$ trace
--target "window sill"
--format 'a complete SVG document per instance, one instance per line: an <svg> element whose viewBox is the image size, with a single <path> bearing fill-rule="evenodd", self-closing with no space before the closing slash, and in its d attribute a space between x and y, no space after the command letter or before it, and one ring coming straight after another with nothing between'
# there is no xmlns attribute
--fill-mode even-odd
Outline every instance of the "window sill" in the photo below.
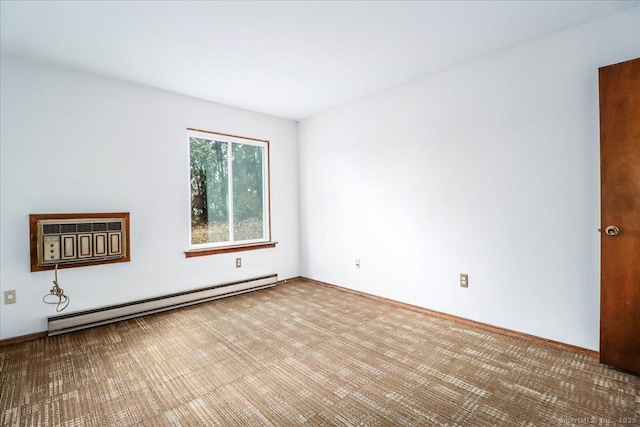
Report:
<svg viewBox="0 0 640 427"><path fill-rule="evenodd" d="M186 258L195 257L213 255L225 253L237 252L270 248L276 247L277 242L269 242L265 242L242 245L219 247L214 248L196 249L190 250L185 252Z"/></svg>

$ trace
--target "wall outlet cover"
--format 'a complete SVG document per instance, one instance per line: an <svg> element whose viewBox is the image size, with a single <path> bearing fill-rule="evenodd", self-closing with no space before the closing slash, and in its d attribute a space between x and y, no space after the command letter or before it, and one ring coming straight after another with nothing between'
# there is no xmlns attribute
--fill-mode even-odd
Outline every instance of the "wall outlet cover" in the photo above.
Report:
<svg viewBox="0 0 640 427"><path fill-rule="evenodd" d="M460 286L466 288L468 288L468 274L460 274Z"/></svg>
<svg viewBox="0 0 640 427"><path fill-rule="evenodd" d="M5 304L12 304L16 302L16 291L14 290L8 290L4 292L4 296Z"/></svg>

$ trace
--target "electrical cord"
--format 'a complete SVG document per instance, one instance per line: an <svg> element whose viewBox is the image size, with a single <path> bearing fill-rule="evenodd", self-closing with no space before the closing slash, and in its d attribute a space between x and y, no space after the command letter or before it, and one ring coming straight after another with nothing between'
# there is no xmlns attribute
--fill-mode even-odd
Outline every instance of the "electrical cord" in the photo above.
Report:
<svg viewBox="0 0 640 427"><path fill-rule="evenodd" d="M59 287L57 277L58 263L55 266L55 277L53 283L54 285L50 291L50 293L45 295L43 298L44 303L53 305L57 305L56 312L60 312L67 308L68 304L69 306L70 298L65 295L63 289ZM47 297L57 297L58 301L53 300Z"/></svg>

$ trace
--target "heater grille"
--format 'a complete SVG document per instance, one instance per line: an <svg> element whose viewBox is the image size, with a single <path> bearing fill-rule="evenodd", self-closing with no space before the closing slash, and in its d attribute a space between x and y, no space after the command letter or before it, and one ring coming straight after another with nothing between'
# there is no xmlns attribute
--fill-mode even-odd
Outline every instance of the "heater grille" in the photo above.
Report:
<svg viewBox="0 0 640 427"><path fill-rule="evenodd" d="M130 261L128 227L129 213L108 214L49 214L30 215L31 243L31 271L36 271L56 268L64 268L104 263Z"/></svg>

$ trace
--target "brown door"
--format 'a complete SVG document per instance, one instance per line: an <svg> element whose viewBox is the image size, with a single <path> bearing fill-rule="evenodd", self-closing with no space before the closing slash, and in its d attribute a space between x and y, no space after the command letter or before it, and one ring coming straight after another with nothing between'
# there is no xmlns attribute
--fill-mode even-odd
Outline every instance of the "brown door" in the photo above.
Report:
<svg viewBox="0 0 640 427"><path fill-rule="evenodd" d="M600 362L640 374L640 58L618 64L599 68L601 155L601 298L600 343Z"/></svg>

